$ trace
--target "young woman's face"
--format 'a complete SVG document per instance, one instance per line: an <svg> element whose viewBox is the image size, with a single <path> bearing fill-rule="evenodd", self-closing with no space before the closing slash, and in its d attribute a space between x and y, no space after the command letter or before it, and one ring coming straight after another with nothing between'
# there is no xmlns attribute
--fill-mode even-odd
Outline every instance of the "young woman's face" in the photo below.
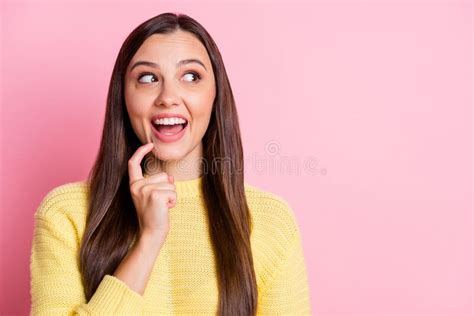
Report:
<svg viewBox="0 0 474 316"><path fill-rule="evenodd" d="M147 38L133 57L127 68L125 80L125 98L126 106L134 131L142 143L155 142L155 155L161 160L181 160L192 152L200 154L202 147L201 141L208 127L216 91L214 75L210 59L204 46L192 33L179 30L170 34L154 34ZM183 120L167 119L160 118L161 114L184 119L186 123L182 124Z"/></svg>

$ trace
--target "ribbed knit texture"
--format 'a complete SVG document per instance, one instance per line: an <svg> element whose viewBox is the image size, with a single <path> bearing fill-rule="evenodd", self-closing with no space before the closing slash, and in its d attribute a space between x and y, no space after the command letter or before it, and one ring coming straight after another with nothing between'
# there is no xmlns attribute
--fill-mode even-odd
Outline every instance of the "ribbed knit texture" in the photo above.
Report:
<svg viewBox="0 0 474 316"><path fill-rule="evenodd" d="M175 182L178 199L175 207L170 209L170 230L158 256L143 296L132 290L121 280L111 275L105 275L91 299L86 302L79 269L79 249L85 226L87 207L88 184L87 180L64 184L50 190L41 202L34 215L35 225L30 260L31 284L31 315L215 315L217 311L218 294L216 272L203 197L200 191L202 178ZM258 315L311 315L307 274L299 228L292 209L286 201L278 196L245 183L245 191L254 226L251 238L251 243L258 288Z"/></svg>

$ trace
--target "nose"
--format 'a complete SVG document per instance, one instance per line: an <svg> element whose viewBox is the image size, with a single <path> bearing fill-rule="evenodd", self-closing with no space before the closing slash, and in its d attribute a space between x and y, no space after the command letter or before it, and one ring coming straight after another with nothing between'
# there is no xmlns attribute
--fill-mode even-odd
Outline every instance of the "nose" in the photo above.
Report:
<svg viewBox="0 0 474 316"><path fill-rule="evenodd" d="M175 86L173 82L167 81L169 82L162 81L162 86L159 94L157 98L156 99L155 103L160 106L164 106L169 107L175 105L179 105L179 100L180 100L178 92L178 90Z"/></svg>

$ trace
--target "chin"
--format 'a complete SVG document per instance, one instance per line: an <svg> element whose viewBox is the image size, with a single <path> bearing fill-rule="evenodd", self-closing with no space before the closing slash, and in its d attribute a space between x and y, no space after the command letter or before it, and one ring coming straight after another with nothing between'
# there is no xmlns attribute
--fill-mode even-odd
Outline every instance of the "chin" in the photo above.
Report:
<svg viewBox="0 0 474 316"><path fill-rule="evenodd" d="M177 149L166 148L162 149L158 148L157 150L156 148L152 151L157 159L164 161L182 160L185 156L185 152L181 149L175 148Z"/></svg>

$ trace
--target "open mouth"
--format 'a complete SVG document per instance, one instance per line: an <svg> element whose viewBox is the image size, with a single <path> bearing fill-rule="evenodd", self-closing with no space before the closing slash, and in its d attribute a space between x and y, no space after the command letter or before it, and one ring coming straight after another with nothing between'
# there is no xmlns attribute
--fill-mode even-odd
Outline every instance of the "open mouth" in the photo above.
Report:
<svg viewBox="0 0 474 316"><path fill-rule="evenodd" d="M161 119L153 121L152 120L152 125L157 132L165 136L171 136L175 135L179 133L187 127L188 121L181 118L173 118L169 119L165 118L167 119Z"/></svg>

